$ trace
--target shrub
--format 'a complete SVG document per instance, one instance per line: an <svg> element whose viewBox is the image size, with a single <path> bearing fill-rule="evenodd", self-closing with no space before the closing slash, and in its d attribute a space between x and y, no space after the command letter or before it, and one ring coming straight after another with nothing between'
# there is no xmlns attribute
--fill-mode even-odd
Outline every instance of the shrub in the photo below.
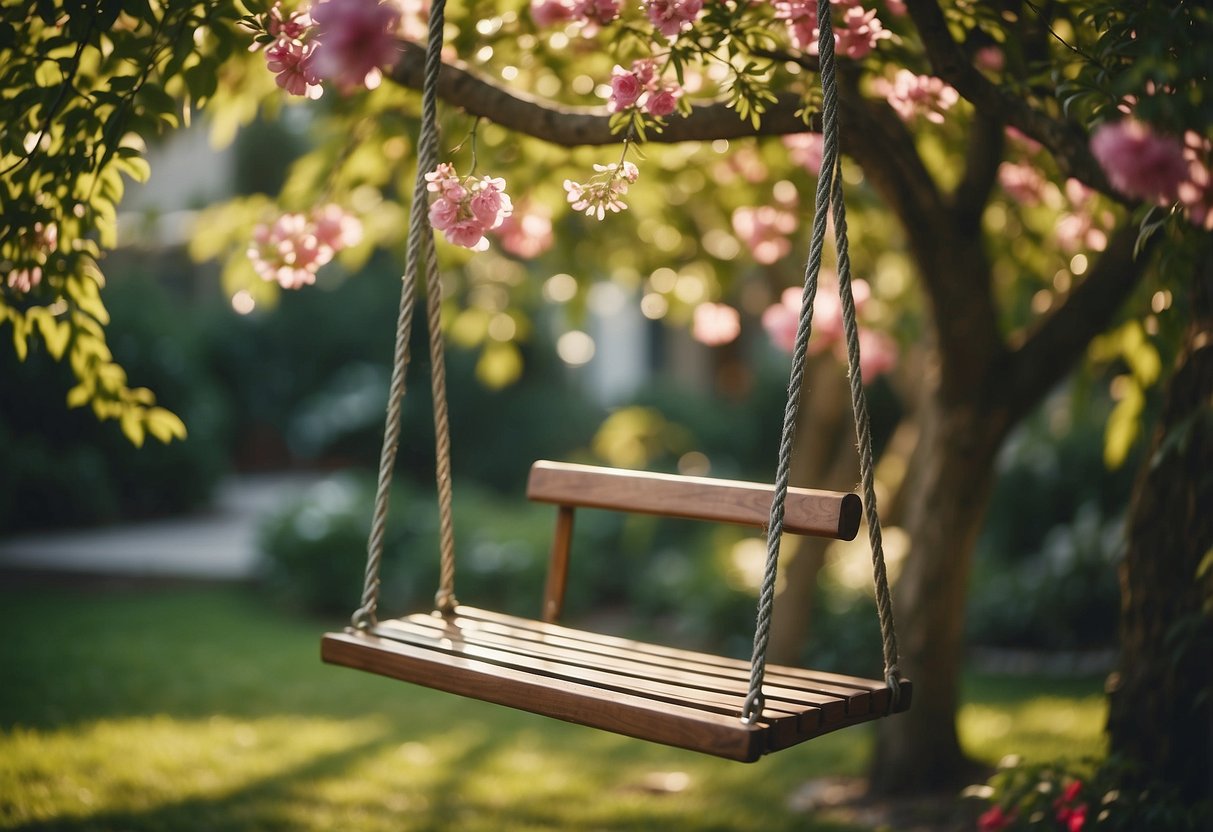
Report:
<svg viewBox="0 0 1213 832"><path fill-rule="evenodd" d="M986 784L967 788L963 795L979 800L985 808L976 825L980 832L995 832L1036 829L1081 832L1085 830L1183 832L1202 832L1213 827L1213 804L1207 801L1196 805L1185 804L1173 790L1163 785L1127 787L1125 782L1140 782L1126 765L1112 760L1099 765L1091 761L1075 763L1059 762L1027 764L1017 757L1008 757L1000 763L999 770Z"/></svg>

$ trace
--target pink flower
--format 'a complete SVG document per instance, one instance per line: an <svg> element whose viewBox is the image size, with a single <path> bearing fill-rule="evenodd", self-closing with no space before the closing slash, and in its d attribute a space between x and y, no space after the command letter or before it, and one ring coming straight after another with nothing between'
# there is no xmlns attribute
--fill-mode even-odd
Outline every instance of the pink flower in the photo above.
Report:
<svg viewBox="0 0 1213 832"><path fill-rule="evenodd" d="M594 164L595 174L588 183L577 183L567 179L563 183L567 198L573 210L584 212L588 216L596 216L599 221L603 219L607 211L619 212L627 208L621 197L627 193L629 185L637 182L639 171L633 163L625 161L621 166L615 163L607 165Z"/></svg>
<svg viewBox="0 0 1213 832"><path fill-rule="evenodd" d="M1041 144L1014 127L1007 127L1005 131L1005 135L1015 143L1020 145L1025 151L1031 154L1037 153L1043 149Z"/></svg>
<svg viewBox="0 0 1213 832"><path fill-rule="evenodd" d="M874 9L866 11L860 7L855 6L848 9L843 16L842 23L835 31L836 50L839 55L858 60L870 53L882 39L892 38L892 33L884 29Z"/></svg>
<svg viewBox="0 0 1213 832"><path fill-rule="evenodd" d="M318 269L332 260L337 252L360 241L362 233L361 225L356 218L348 215L337 205L327 205L315 210L310 217L297 213L288 213L280 216L271 224L258 224L254 228L248 254L255 271L266 281L276 281L285 289L295 289L314 283Z"/></svg>
<svg viewBox="0 0 1213 832"><path fill-rule="evenodd" d="M614 112L618 112L634 105L644 90L643 84L638 76L616 64L612 72L611 85L612 92L610 97L609 108Z"/></svg>
<svg viewBox="0 0 1213 832"><path fill-rule="evenodd" d="M770 305L763 313L761 319L762 326L775 346L785 352L790 353L794 350L803 290L799 287L790 287L781 294L780 302Z"/></svg>
<svg viewBox="0 0 1213 832"><path fill-rule="evenodd" d="M583 36L592 37L596 34L600 28L612 22L619 17L621 9L621 0L573 0L572 7L572 18L581 23Z"/></svg>
<svg viewBox="0 0 1213 832"><path fill-rule="evenodd" d="M858 0L834 0L833 5L843 9L834 30L836 52L840 55L854 59L862 58L872 51L880 40L891 38L893 33L885 30L874 9L866 11ZM818 54L819 30L817 24L818 0L774 0L775 17L786 22L793 46L810 54Z"/></svg>
<svg viewBox="0 0 1213 832"><path fill-rule="evenodd" d="M392 67L399 57L399 47L394 34L400 23L400 11L396 7L373 0L326 0L312 7L312 16L318 27L315 63L318 74L335 81L342 89L349 91L361 86L372 88L378 85L382 70Z"/></svg>
<svg viewBox="0 0 1213 832"><path fill-rule="evenodd" d="M281 2L275 2L269 13L266 27L269 34L279 39L296 40L302 40L312 26L312 20L306 12L297 10L284 14Z"/></svg>
<svg viewBox="0 0 1213 832"><path fill-rule="evenodd" d="M459 203L445 198L439 198L432 203L429 210L430 222L436 230L444 231L451 227L458 220L459 212Z"/></svg>
<svg viewBox="0 0 1213 832"><path fill-rule="evenodd" d="M898 356L897 342L890 336L883 332L860 327L858 333L860 356L860 372L865 382L870 382L876 378L889 372L896 367Z"/></svg>
<svg viewBox="0 0 1213 832"><path fill-rule="evenodd" d="M746 245L755 261L765 265L773 264L788 254L792 248L788 236L796 230L796 216L790 212L772 205L765 205L758 207L743 207L735 210L732 217L732 223L734 231L740 240Z"/></svg>
<svg viewBox="0 0 1213 832"><path fill-rule="evenodd" d="M883 96L903 120L909 122L921 115L933 123L944 123L944 112L960 101L958 92L938 78L931 76L921 76L905 69L899 69L891 82L884 78L878 78L872 83L873 91Z"/></svg>
<svg viewBox="0 0 1213 832"><path fill-rule="evenodd" d="M734 341L740 333L740 316L736 309L725 304L705 302L695 307L693 315L692 337L699 342L709 346L718 346Z"/></svg>
<svg viewBox="0 0 1213 832"><path fill-rule="evenodd" d="M664 117L673 113L677 108L678 95L676 89L663 89L647 95L644 106L646 111L651 115L658 117Z"/></svg>
<svg viewBox="0 0 1213 832"><path fill-rule="evenodd" d="M291 94L315 99L321 96L320 78L314 67L314 46L297 41L281 39L277 41L266 50L265 55L268 69L276 76L275 80L278 86Z"/></svg>
<svg viewBox="0 0 1213 832"><path fill-rule="evenodd" d="M477 251L482 251L488 249L488 242L484 235L486 230L485 226L474 218L466 218L457 221L443 231L445 238L451 243Z"/></svg>
<svg viewBox="0 0 1213 832"><path fill-rule="evenodd" d="M704 0L646 0L646 8L649 19L661 35L670 38L678 36L684 29L689 29L702 10Z"/></svg>
<svg viewBox="0 0 1213 832"><path fill-rule="evenodd" d="M1146 124L1130 119L1102 125L1091 136L1090 149L1114 188L1128 196L1139 198L1162 205L1170 204L1177 199L1179 186L1188 176L1188 163L1184 156L1184 146L1174 137L1158 135Z"/></svg>
<svg viewBox="0 0 1213 832"><path fill-rule="evenodd" d="M814 175L820 175L824 141L823 137L816 133L800 133L783 136L782 141L788 152L790 160Z"/></svg>
<svg viewBox="0 0 1213 832"><path fill-rule="evenodd" d="M1040 204L1045 199L1046 179L1036 166L1025 162L1002 162L998 172L998 179L1004 191L1013 199L1022 204L1031 206Z"/></svg>
<svg viewBox="0 0 1213 832"><path fill-rule="evenodd" d="M554 242L550 214L545 210L527 206L514 211L498 228L497 232L501 239L502 248L521 259L533 259L550 249Z"/></svg>
<svg viewBox="0 0 1213 832"><path fill-rule="evenodd" d="M631 71L638 79L643 86L647 89L651 88L656 79L656 65L654 60L650 58L648 59L640 59L633 61Z"/></svg>
<svg viewBox="0 0 1213 832"><path fill-rule="evenodd" d="M472 216L487 229L494 229L500 226L504 219L512 213L512 203L510 198L504 191L505 179L486 176L473 185L473 193L468 203Z"/></svg>
<svg viewBox="0 0 1213 832"><path fill-rule="evenodd" d="M325 246L337 252L358 244L362 240L363 230L361 222L355 217L347 213L338 205L330 203L314 210L311 217L314 229L314 235L321 246Z"/></svg>
<svg viewBox="0 0 1213 832"><path fill-rule="evenodd" d="M571 19L573 15L572 3L567 0L531 0L531 17L537 26L546 28Z"/></svg>
<svg viewBox="0 0 1213 832"><path fill-rule="evenodd" d="M1189 219L1193 224L1206 230L1213 230L1213 188L1208 160L1213 154L1213 143L1193 131L1188 131L1185 135L1184 155L1189 164L1188 179L1179 185L1177 195Z"/></svg>
<svg viewBox="0 0 1213 832"><path fill-rule="evenodd" d="M885 5L890 14L897 17L905 16L907 13L907 9L904 0L885 0Z"/></svg>
<svg viewBox="0 0 1213 832"><path fill-rule="evenodd" d="M35 265L31 267L12 270L7 277L7 285L18 292L28 293L41 282L43 275L41 267Z"/></svg>
<svg viewBox="0 0 1213 832"><path fill-rule="evenodd" d="M486 176L477 179L470 176L460 180L450 164L442 163L425 175L428 192L441 194L429 207L429 216L432 226L443 233L448 242L478 251L486 250L489 244L485 235L488 231L499 227L513 212L512 200L505 192L505 179Z"/></svg>
<svg viewBox="0 0 1213 832"><path fill-rule="evenodd" d="M1004 68L1005 64L1005 56L1002 50L996 46L990 45L979 48L974 54L974 63L980 69L995 73L1001 72Z"/></svg>

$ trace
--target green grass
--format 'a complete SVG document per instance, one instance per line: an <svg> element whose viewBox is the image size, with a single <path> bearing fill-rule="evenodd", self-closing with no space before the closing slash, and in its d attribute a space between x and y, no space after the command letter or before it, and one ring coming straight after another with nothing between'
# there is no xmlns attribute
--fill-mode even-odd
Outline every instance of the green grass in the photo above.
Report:
<svg viewBox="0 0 1213 832"><path fill-rule="evenodd" d="M98 592L40 589L0 595L0 829L111 830L684 830L845 830L848 825L795 812L787 800L806 780L822 775L861 775L871 746L871 732L861 727L825 737L748 766L649 744L320 664L317 643L325 623L301 621L262 608L250 593L229 589ZM992 762L1010 751L1032 758L1100 752L1103 707L1097 683L1055 684L974 679L961 720L961 733L972 752ZM669 772L680 772L681 790L654 789Z"/></svg>

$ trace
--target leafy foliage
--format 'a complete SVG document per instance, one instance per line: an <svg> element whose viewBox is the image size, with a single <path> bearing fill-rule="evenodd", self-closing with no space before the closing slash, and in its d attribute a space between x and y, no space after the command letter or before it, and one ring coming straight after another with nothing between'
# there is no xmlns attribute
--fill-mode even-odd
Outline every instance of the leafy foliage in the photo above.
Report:
<svg viewBox="0 0 1213 832"><path fill-rule="evenodd" d="M192 109L205 103L216 91L223 62L241 46L233 4L156 2L152 0L39 0L31 13L25 0L5 0L0 9L0 107L6 129L0 135L3 217L0 221L0 266L6 274L21 270L32 276L27 291L15 290L11 281L0 287L0 323L10 325L15 352L23 358L36 341L57 361L67 356L77 383L66 395L69 407L91 406L98 419L117 419L129 440L139 446L148 434L164 443L186 435L181 418L157 405L149 389L133 387L105 341L109 315L100 295L105 281L99 262L104 252L117 244L117 207L125 191L125 180L144 181L150 172L144 154L148 140L188 122Z"/></svg>

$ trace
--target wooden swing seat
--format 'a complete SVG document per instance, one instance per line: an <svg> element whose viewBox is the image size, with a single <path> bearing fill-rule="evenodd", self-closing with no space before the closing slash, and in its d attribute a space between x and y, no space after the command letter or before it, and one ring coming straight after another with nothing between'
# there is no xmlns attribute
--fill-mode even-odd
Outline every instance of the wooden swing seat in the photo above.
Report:
<svg viewBox="0 0 1213 832"><path fill-rule="evenodd" d="M574 507L593 507L763 526L774 490L767 485L539 462L532 467L527 496L559 506L542 622L461 606L449 614L425 613L379 622L370 629L325 634L321 654L325 661L625 735L746 762L831 731L908 709L913 686L903 679L895 707L885 681L767 664L763 690L765 705L759 718L748 724L740 719L751 673L749 662L592 633L556 625L564 593ZM851 540L858 529L860 507L857 495L790 488L785 509L785 530Z"/></svg>

